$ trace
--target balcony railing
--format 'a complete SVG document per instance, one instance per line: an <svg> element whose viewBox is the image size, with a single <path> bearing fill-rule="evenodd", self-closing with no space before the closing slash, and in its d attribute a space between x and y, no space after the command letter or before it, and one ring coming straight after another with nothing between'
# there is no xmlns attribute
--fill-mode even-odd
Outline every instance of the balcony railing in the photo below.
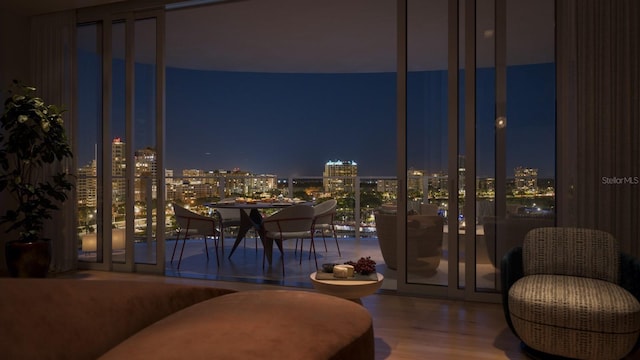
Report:
<svg viewBox="0 0 640 360"><path fill-rule="evenodd" d="M188 206L191 210L204 214L210 214L211 210L206 204L230 197L250 197L256 199L281 196L317 202L327 198L335 198L338 202L335 220L339 237L359 239L376 236L375 228L374 211L382 205L397 202L397 178L382 176L348 176L321 177L315 176L278 178L274 175L233 175L212 173L204 176L193 176L167 177L165 195L168 206L165 212L167 236L173 236L176 227L170 203L177 202ZM438 204L439 214L447 220L448 208L447 176L409 176L407 182L409 186L407 190L408 198L407 203L408 211L419 211L420 204L425 203ZM155 225L156 213L154 197L150 195L157 190L151 176L136 177L136 202L134 214L136 241L155 241ZM508 201L532 212L553 213L554 193L546 188L526 195L514 191L514 196L509 197ZM79 199L78 228L80 238L84 234L95 231L97 209L95 199L92 205L87 205L86 199ZM477 193L478 202L485 203L479 209L477 217L492 213L495 196L492 189L486 187L486 182L478 181L479 187ZM126 198L122 196L115 196L112 213L113 228L123 228L125 222L124 203L117 200ZM96 189L78 189L85 194L97 194ZM82 181L87 186L95 185L97 181Z"/></svg>

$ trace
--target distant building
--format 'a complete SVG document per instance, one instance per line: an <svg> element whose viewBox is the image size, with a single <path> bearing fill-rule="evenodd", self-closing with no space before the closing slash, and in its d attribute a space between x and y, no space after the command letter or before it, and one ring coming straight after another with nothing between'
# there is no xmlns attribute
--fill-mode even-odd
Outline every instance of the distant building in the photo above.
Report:
<svg viewBox="0 0 640 360"><path fill-rule="evenodd" d="M155 150L151 148L136 150L135 155L135 193L134 197L135 201L145 201L149 199L155 199L157 192L157 155Z"/></svg>
<svg viewBox="0 0 640 360"><path fill-rule="evenodd" d="M331 194L349 192L355 192L355 183L357 175L357 163L353 161L342 161L338 160L336 161L330 161L325 164L325 168L323 174L323 183L324 191Z"/></svg>
<svg viewBox="0 0 640 360"><path fill-rule="evenodd" d="M259 175L235 169L231 171L227 170L220 170L210 171L198 169L186 169L182 171L182 177L175 178L171 180L167 179L167 187L171 187L171 191L167 191L169 201L178 200L188 203L199 198L210 198L214 197L223 198L233 196L255 196L258 194L270 194L273 190L277 189L278 180L276 175L263 174Z"/></svg>
<svg viewBox="0 0 640 360"><path fill-rule="evenodd" d="M77 190L77 202L79 207L86 207L95 208L97 205L97 175L96 160L94 159L88 164L78 169L78 175L76 188Z"/></svg>
<svg viewBox="0 0 640 360"><path fill-rule="evenodd" d="M439 199L448 198L448 176L446 172L437 172L432 174L429 178L428 185L428 195L430 199Z"/></svg>
<svg viewBox="0 0 640 360"><path fill-rule="evenodd" d="M384 201L389 201L397 199L397 185L398 183L396 179L380 179L376 181L376 191L382 195Z"/></svg>
<svg viewBox="0 0 640 360"><path fill-rule="evenodd" d="M125 143L119 138L113 138L111 150L112 172L112 198L114 204L122 203L125 201L126 191L126 181L125 177L126 171L126 152Z"/></svg>
<svg viewBox="0 0 640 360"><path fill-rule="evenodd" d="M492 177L484 177L482 178L478 178L476 184L476 193L478 197L487 197L491 198L495 197L495 187L496 179Z"/></svg>
<svg viewBox="0 0 640 360"><path fill-rule="evenodd" d="M422 198L428 185L424 183L425 179L425 171L413 169L409 169L407 172L407 192L410 197L418 197Z"/></svg>
<svg viewBox="0 0 640 360"><path fill-rule="evenodd" d="M538 169L534 168L521 167L517 167L514 169L515 175L515 191L520 194L533 194L537 192L537 185Z"/></svg>

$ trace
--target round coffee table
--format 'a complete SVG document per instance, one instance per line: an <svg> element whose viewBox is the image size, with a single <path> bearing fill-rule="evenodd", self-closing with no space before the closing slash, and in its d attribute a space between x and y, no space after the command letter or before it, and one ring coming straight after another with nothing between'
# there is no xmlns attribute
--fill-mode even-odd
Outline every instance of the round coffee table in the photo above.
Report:
<svg viewBox="0 0 640 360"><path fill-rule="evenodd" d="M356 302L361 303L360 298L374 293L381 287L384 277L382 274L376 272L377 280L322 280L316 279L317 272L313 272L310 276L313 286L317 290L322 293L355 301Z"/></svg>

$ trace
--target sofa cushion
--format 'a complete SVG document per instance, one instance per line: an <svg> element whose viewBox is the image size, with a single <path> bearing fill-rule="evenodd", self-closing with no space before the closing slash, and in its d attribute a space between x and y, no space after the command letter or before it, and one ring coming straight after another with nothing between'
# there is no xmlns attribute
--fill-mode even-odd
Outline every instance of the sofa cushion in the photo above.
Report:
<svg viewBox="0 0 640 360"><path fill-rule="evenodd" d="M169 316L141 331L107 353L100 359L167 359L171 358L190 359L260 359L268 358L282 360L319 359L344 359L353 360L374 358L374 342L371 316L364 307L353 302L324 294L291 290L257 290L239 292L202 302Z"/></svg>
<svg viewBox="0 0 640 360"><path fill-rule="evenodd" d="M95 359L133 334L174 312L204 300L234 292L226 289L161 283L147 283L132 281L98 280L92 281L72 279L24 279L0 278L0 347L3 359Z"/></svg>

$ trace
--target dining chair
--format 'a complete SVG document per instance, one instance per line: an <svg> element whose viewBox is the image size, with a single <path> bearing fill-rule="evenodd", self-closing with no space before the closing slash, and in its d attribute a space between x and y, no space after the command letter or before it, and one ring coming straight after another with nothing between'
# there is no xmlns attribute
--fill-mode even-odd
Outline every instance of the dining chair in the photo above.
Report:
<svg viewBox="0 0 640 360"><path fill-rule="evenodd" d="M277 245L282 257L282 267L283 277L285 274L283 240L310 238L311 242L310 249L313 253L317 269L317 259L315 251L315 246L313 238L313 229L314 209L311 205L299 204L287 207L269 216L262 219L259 232L265 244L265 251L263 255L263 269L264 267L264 258L267 254L267 251L272 255L273 241ZM300 259L300 265L302 260L302 253Z"/></svg>
<svg viewBox="0 0 640 360"><path fill-rule="evenodd" d="M325 236L325 232L330 231L334 237L339 255L341 258L341 254L336 232L334 222L337 204L337 200L333 199L329 199L314 206L314 217L313 226L314 232L319 232L323 239L325 250L327 253L327 246Z"/></svg>
<svg viewBox="0 0 640 360"><path fill-rule="evenodd" d="M219 267L218 246L218 242L220 234L216 227L216 223L214 218L198 214L183 207L175 203L173 203L174 214L178 225L177 231L178 235L175 242L170 263L173 263L177 246L180 239L180 235L183 235L183 241L179 257L177 268L178 270L180 267L182 258L187 237L200 237L204 238L205 252L208 261L209 257L207 241L207 237L213 238L216 255L216 260Z"/></svg>

